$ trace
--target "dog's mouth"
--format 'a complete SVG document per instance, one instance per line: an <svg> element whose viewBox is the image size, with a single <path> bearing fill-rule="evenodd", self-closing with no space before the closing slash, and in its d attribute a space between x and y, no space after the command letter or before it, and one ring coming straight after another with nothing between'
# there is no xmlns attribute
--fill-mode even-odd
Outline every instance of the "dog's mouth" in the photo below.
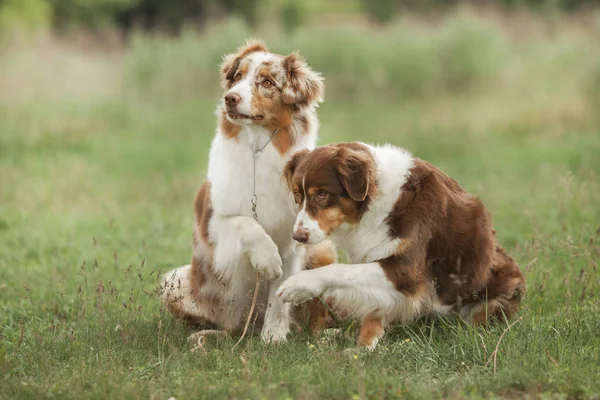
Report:
<svg viewBox="0 0 600 400"><path fill-rule="evenodd" d="M260 115L251 116L231 111L227 111L227 116L233 120L243 120L245 119L255 121L260 121L264 119L264 116Z"/></svg>

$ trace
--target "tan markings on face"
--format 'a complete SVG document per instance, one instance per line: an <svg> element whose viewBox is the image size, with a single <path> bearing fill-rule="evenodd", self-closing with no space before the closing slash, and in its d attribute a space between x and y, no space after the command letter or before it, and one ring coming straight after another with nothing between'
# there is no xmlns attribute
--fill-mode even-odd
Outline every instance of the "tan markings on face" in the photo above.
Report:
<svg viewBox="0 0 600 400"><path fill-rule="evenodd" d="M340 208L334 207L335 208L330 208L320 211L317 217L317 220L320 228L325 232L329 234L343 223L345 219L345 216Z"/></svg>
<svg viewBox="0 0 600 400"><path fill-rule="evenodd" d="M256 75L253 80L252 91L253 101L252 110L259 114L264 116L264 125L271 125L288 126L281 123L290 124L292 115L293 108L288 104L284 104L281 94L281 82L285 79L283 72L276 69L272 62L270 66L263 63L256 70Z"/></svg>
<svg viewBox="0 0 600 400"><path fill-rule="evenodd" d="M292 195L293 193L295 203L300 206L302 204L303 198L301 191L301 188L296 184L294 184L292 190Z"/></svg>
<svg viewBox="0 0 600 400"><path fill-rule="evenodd" d="M374 162L366 156L358 157L369 150L363 145L357 145L362 154L356 155L358 151L354 149L352 144L339 144L320 147L304 155L298 165L294 167L294 175L293 182L307 189L307 194L304 207L305 213L311 220L315 221L323 233L329 234L343 223L357 223L368 207L368 201L376 194L377 186L371 177ZM349 194L347 187L344 183L348 176L353 177L358 175L357 181L364 187L370 186L363 201L358 201ZM324 192L326 196L319 196L319 192ZM366 169L368 173L358 174ZM369 184L365 184L363 180L368 180Z"/></svg>
<svg viewBox="0 0 600 400"><path fill-rule="evenodd" d="M278 80L272 72L271 63L264 62L262 67L259 69L258 76L256 84L266 90L264 92L266 96L270 95L269 89L278 89Z"/></svg>
<svg viewBox="0 0 600 400"><path fill-rule="evenodd" d="M307 191L307 212L318 224L320 229L328 235L343 223L350 220L344 209L343 202L344 199L338 199L337 203L331 204L333 203L329 193L322 189L315 187L310 187Z"/></svg>
<svg viewBox="0 0 600 400"><path fill-rule="evenodd" d="M221 70L222 86L225 88L230 89L234 81L234 77L240 67L241 62L249 55L253 53L260 52L268 53L268 49L263 42L256 40L248 40L245 44L238 48L237 53L229 54L224 57L224 61L221 65Z"/></svg>
<svg viewBox="0 0 600 400"><path fill-rule="evenodd" d="M232 86L236 83L245 78L248 72L249 65L249 61L247 60L243 60L240 64L240 65L233 77L233 79L230 83L230 86Z"/></svg>
<svg viewBox="0 0 600 400"><path fill-rule="evenodd" d="M245 78L248 72L249 67L250 63L248 59L237 59L234 64L235 64L234 68L228 72L228 77L225 83L225 87L228 91L240 81Z"/></svg>
<svg viewBox="0 0 600 400"><path fill-rule="evenodd" d="M253 115L260 115L264 118L259 123L272 133L279 129L272 142L274 146L281 155L286 154L294 144L292 128L294 113L294 107L284 102L281 95L281 90L282 82L285 78L283 70L279 65L280 61L265 61L257 70L256 76L252 86L252 96L251 109Z"/></svg>
<svg viewBox="0 0 600 400"><path fill-rule="evenodd" d="M219 115L219 122L221 131L225 137L232 139L238 139L241 128L241 126L233 123L229 121L226 117L226 112L222 111Z"/></svg>

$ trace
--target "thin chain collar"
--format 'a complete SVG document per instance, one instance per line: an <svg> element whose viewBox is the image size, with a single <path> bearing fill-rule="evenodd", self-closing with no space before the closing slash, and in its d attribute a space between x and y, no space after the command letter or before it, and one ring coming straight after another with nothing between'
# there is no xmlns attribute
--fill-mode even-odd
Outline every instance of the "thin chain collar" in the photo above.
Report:
<svg viewBox="0 0 600 400"><path fill-rule="evenodd" d="M258 149L253 152L253 194L251 200L252 210L254 219L258 221L257 208L256 180L256 161L262 153L266 147L272 140L276 136L280 129L281 128L277 128L271 135L265 145Z"/></svg>

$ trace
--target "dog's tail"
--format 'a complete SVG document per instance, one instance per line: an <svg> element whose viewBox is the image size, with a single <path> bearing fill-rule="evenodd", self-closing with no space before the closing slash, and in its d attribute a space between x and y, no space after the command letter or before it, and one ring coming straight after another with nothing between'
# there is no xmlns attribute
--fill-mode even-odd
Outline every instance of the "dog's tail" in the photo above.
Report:
<svg viewBox="0 0 600 400"><path fill-rule="evenodd" d="M471 309L471 317L474 324L481 325L486 325L491 318L501 320L512 317L518 310L522 299L525 293L525 283L524 278L517 264L500 245L496 245L493 263L492 264L492 275L486 288L477 295L478 302Z"/></svg>

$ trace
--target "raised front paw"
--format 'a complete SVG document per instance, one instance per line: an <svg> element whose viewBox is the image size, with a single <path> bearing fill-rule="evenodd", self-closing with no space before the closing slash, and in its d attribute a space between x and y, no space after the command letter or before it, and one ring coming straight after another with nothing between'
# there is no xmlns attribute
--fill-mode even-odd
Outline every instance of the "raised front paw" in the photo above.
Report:
<svg viewBox="0 0 600 400"><path fill-rule="evenodd" d="M249 254L250 262L254 269L264 278L270 281L278 279L282 274L282 261L278 251L278 249L274 242L269 238L269 240L255 245L249 250Z"/></svg>
<svg viewBox="0 0 600 400"><path fill-rule="evenodd" d="M302 271L287 279L280 287L276 294L281 298L283 302L297 304L304 302L317 297L321 295L323 290L321 284L310 271Z"/></svg>

